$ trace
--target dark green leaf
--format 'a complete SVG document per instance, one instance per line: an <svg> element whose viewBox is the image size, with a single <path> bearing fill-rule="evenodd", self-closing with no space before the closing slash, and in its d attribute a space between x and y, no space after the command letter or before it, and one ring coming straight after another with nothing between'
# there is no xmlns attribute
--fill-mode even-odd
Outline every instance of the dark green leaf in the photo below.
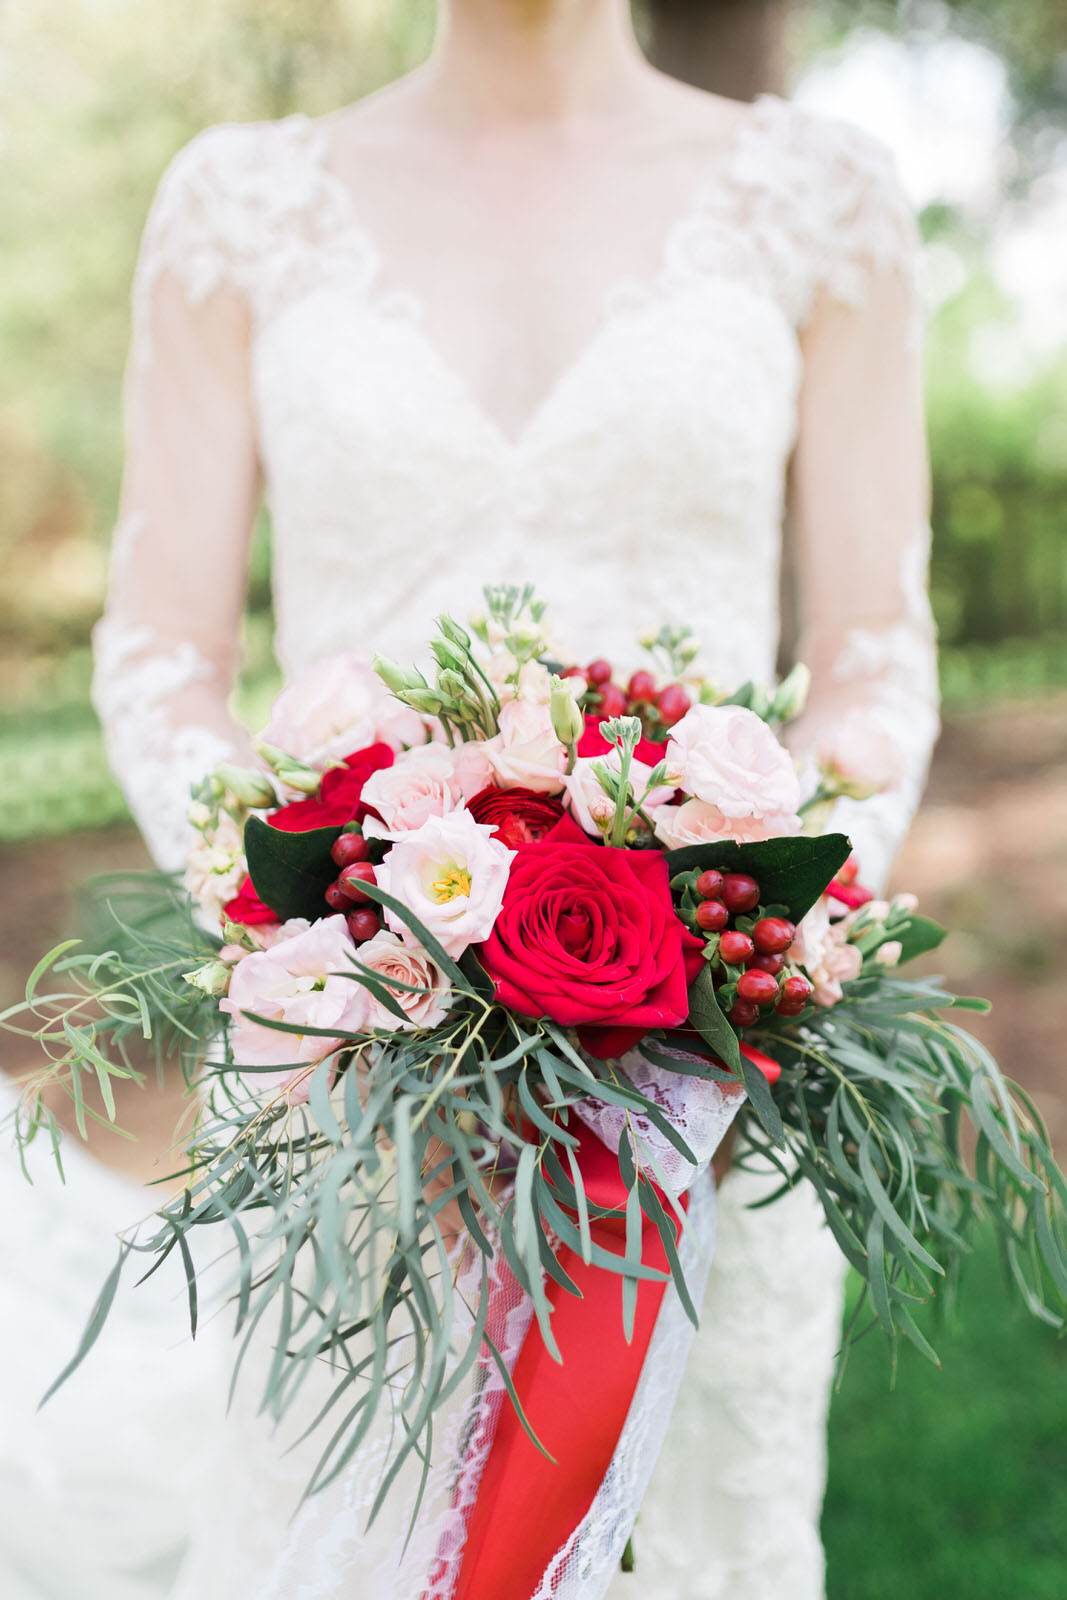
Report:
<svg viewBox="0 0 1067 1600"><path fill-rule="evenodd" d="M326 914L324 895L326 888L336 879L338 870L330 854L331 847L342 831L340 827L320 828L301 833L289 832L272 827L256 815L246 822L244 838L249 874L257 896L283 921L296 917L319 918Z"/></svg>
<svg viewBox="0 0 1067 1600"><path fill-rule="evenodd" d="M814 904L851 853L851 842L843 834L829 834L818 837L798 836L776 838L744 845L731 841L684 847L669 853L667 858L672 877L687 871L701 872L710 869L751 874L760 885L762 903L786 906L791 920L798 922Z"/></svg>

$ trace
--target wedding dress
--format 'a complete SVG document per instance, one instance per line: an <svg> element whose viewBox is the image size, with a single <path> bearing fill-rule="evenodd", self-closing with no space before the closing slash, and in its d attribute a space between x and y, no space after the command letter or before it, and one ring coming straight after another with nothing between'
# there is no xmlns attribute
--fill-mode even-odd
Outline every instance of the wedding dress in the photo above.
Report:
<svg viewBox="0 0 1067 1600"><path fill-rule="evenodd" d="M404 292L405 268L378 249L355 188L334 169L329 126L304 118L206 131L181 153L163 180L146 232L135 290L135 334L128 389L130 454L108 611L97 632L96 696L117 774L159 861L180 864L187 784L247 744L225 709L238 655L246 544L262 482L272 514L278 658L287 677L333 651L358 648L410 659L441 610L463 617L487 581L534 580L570 647L635 665L637 635L668 620L692 623L710 672L726 687L774 676L783 524L794 547L800 656L813 670L813 694L795 738L803 762L837 726L890 742L897 768L886 793L837 819L853 834L866 880L881 883L918 799L937 723L932 631L924 586L928 533L913 273L916 230L884 152L858 132L765 96L745 113L666 235L656 261L628 259L598 293L601 312L520 430L493 419L435 326L432 262L424 295ZM626 1430L590 1515L548 1568L537 1596L657 1600L815 1600L823 1591L818 1533L828 1384L840 1326L842 1264L813 1198L804 1192L753 1211L770 1179L734 1172L717 1196L706 1171L690 1187L695 1283L719 1239L697 1338L669 1292ZM307 1461L282 1453L241 1398L215 1443L218 1458L183 1586L184 1600L419 1600L454 1507L447 1470L436 1471L405 1550L410 1487L402 1482L369 1532L364 1525L377 1463L372 1439L342 1480L294 1512ZM637 1511L635 1574L618 1568ZM670 1109L686 1128L685 1078ZM525 1323L515 1306L511 1353Z"/></svg>

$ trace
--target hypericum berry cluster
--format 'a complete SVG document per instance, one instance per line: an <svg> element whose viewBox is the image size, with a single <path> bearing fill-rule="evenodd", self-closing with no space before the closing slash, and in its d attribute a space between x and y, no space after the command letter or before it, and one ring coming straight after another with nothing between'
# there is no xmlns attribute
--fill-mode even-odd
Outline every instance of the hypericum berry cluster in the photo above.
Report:
<svg viewBox="0 0 1067 1600"><path fill-rule="evenodd" d="M342 832L331 848L331 857L340 870L338 878L325 889L325 900L332 910L345 915L349 931L354 941L360 943L368 941L380 931L380 919L371 899L365 892L364 885L377 883L375 870L369 859L370 846L359 830Z"/></svg>
<svg viewBox="0 0 1067 1600"><path fill-rule="evenodd" d="M612 681L614 667L607 659L599 658L584 666L571 666L561 676L581 676L589 685L589 708L606 719L627 715L639 715L650 737L659 737L683 717L692 704L690 695L680 683L671 683L659 690L654 675L648 670L639 670L633 673L624 689Z"/></svg>
<svg viewBox="0 0 1067 1600"><path fill-rule="evenodd" d="M786 956L796 934L795 924L773 907L762 910L760 884L749 874L708 870L699 875L690 887L696 903L691 912L693 921L707 939L715 983L728 1005L728 1019L741 1029L755 1025L770 1007L782 1017L797 1017L808 1005L814 988L801 973L785 972Z"/></svg>

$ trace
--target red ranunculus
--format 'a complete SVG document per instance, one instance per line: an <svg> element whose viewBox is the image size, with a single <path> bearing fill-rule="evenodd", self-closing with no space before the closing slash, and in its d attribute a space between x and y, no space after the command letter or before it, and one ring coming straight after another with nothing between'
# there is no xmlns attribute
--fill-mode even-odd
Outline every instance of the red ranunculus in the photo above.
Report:
<svg viewBox="0 0 1067 1600"><path fill-rule="evenodd" d="M247 925L257 925L278 922L277 916L256 894L250 877L246 875L235 897L224 906L224 915L232 922Z"/></svg>
<svg viewBox="0 0 1067 1600"><path fill-rule="evenodd" d="M523 788L502 789L490 784L467 803L467 808L478 823L492 826L498 838L511 849L520 845L540 841L559 821L564 812L560 799Z"/></svg>
<svg viewBox="0 0 1067 1600"><path fill-rule="evenodd" d="M565 818L544 841L518 847L499 916L488 940L478 948L479 959L493 981L499 1003L516 1012L578 1027L583 1045L597 1056L622 1054L651 1029L681 1025L688 1015L687 955L696 954L700 945L677 918L671 897L667 863L662 853L597 846Z"/></svg>
<svg viewBox="0 0 1067 1600"><path fill-rule="evenodd" d="M578 757L594 757L606 755L612 747L603 737L599 730L600 721L604 720L598 713L585 713L585 730L576 747ZM653 741L643 736L634 750L635 759L653 768L665 756L666 744Z"/></svg>
<svg viewBox="0 0 1067 1600"><path fill-rule="evenodd" d="M387 744L377 743L346 756L343 766L329 768L323 775L318 796L296 801L270 814L266 819L271 825L284 831L305 832L324 827L343 825L353 820L362 821L371 809L362 805L361 796L364 784L373 773L391 766L395 758L392 750Z"/></svg>

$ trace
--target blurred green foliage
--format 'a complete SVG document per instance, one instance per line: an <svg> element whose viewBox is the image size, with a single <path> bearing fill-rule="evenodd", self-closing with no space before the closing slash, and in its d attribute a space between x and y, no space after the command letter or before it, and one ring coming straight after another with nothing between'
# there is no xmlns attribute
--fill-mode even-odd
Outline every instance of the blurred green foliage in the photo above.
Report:
<svg viewBox="0 0 1067 1600"><path fill-rule="evenodd" d="M856 1346L831 1410L829 1483L822 1524L828 1559L827 1600L1047 1600L1062 1600L1067 1582L1067 1349L1012 1305L992 1240L986 1238L964 1277L960 1324L935 1338L944 1366L935 1371L913 1349L904 1349L893 1395L889 1395L890 1371L884 1342L877 1330Z"/></svg>
<svg viewBox="0 0 1067 1600"><path fill-rule="evenodd" d="M424 57L431 35L434 0L8 0L0 15L0 64L5 92L0 133L0 259L0 558L6 579L0 597L0 668L6 682L0 716L0 836L22 837L50 817L55 828L121 816L121 804L106 771L86 699L88 631L100 608L121 463L120 385L127 338L127 297L139 233L158 175L173 152L205 124L331 109L389 80ZM935 508L933 595L945 646L945 689L958 698L1066 683L1067 565L1067 352L1027 382L994 388L974 376L973 341L989 325L1011 331L1013 313L986 270L986 241L972 220L940 208L923 219L927 234L960 263L959 286L941 305L929 333L929 397ZM1016 136L1036 149L1034 128L1052 105L1063 75L1065 14L1059 4L983 0L954 8L971 31L1004 40L1018 94ZM926 25L946 7L822 1L811 8L807 33L812 48L839 43L846 24ZM250 580L251 676L261 698L269 681L269 538L261 527Z"/></svg>

